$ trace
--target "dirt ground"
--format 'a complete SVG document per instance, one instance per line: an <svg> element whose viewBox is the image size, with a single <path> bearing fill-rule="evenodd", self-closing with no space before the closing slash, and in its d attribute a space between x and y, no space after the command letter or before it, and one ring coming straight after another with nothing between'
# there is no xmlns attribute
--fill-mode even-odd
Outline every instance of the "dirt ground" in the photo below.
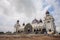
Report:
<svg viewBox="0 0 60 40"><path fill-rule="evenodd" d="M60 40L60 36L53 36L41 35L31 35L33 36L29 35L22 35L24 36L20 35L0 35L0 40Z"/></svg>

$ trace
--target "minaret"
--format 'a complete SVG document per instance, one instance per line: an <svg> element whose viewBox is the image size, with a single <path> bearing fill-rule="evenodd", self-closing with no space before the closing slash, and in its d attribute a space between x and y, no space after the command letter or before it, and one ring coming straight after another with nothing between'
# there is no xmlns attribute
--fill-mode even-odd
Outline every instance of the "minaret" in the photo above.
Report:
<svg viewBox="0 0 60 40"><path fill-rule="evenodd" d="M48 11L47 10L46 15L44 22L46 29L48 34L52 34L55 33L56 29L53 16L50 15Z"/></svg>
<svg viewBox="0 0 60 40"><path fill-rule="evenodd" d="M18 19L14 27L16 28L16 33L18 33L20 25L19 22L19 21Z"/></svg>

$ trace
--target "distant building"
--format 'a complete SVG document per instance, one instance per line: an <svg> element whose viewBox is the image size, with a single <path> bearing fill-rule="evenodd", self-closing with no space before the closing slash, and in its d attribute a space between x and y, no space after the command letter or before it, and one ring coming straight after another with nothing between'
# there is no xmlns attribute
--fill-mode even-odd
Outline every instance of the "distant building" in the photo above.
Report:
<svg viewBox="0 0 60 40"><path fill-rule="evenodd" d="M4 33L7 34L12 34L12 33L8 31L9 32Z"/></svg>
<svg viewBox="0 0 60 40"><path fill-rule="evenodd" d="M46 13L46 15L44 19L46 20L39 19L41 20L37 20L36 18L31 22L33 23L26 23L28 24L23 23L22 27L19 23L19 20L17 20L17 22L14 27L15 27L16 31L16 33L20 33L31 34L54 34L56 31L56 26L55 25L53 16L49 14L48 10Z"/></svg>

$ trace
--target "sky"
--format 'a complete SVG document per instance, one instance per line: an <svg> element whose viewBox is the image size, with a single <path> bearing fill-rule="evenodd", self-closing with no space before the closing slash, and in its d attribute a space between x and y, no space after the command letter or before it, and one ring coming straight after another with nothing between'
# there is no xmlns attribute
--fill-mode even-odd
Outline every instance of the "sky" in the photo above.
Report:
<svg viewBox="0 0 60 40"><path fill-rule="evenodd" d="M59 26L60 22L60 18L59 20L60 16L60 2L59 4L60 0L0 0L0 31L6 32L9 31L14 32L15 31L14 27L14 23L15 24L17 20L20 20L20 24L22 25L22 23L27 23L32 22L32 20L36 18L37 19L39 20L40 19L44 20L45 14L47 10L49 11L51 15L55 18L55 23L57 32L60 32L59 28L60 30L60 24Z"/></svg>

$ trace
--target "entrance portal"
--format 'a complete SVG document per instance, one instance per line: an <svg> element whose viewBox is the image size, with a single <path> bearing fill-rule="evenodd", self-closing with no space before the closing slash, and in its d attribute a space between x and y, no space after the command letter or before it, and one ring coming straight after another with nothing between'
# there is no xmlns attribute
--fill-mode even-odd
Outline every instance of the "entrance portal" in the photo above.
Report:
<svg viewBox="0 0 60 40"><path fill-rule="evenodd" d="M48 33L47 32L45 28L43 29L42 30L42 34L46 33L44 34Z"/></svg>

